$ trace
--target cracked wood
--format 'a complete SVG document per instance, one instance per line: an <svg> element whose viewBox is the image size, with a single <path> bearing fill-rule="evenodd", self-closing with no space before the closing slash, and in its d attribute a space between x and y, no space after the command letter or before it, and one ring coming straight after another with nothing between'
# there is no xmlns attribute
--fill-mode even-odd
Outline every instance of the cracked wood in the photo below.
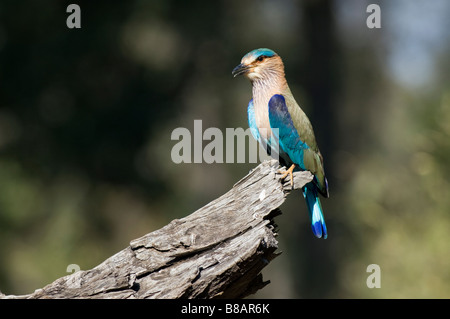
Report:
<svg viewBox="0 0 450 319"><path fill-rule="evenodd" d="M281 168L276 160L263 162L238 182L225 194L184 218L174 220L162 228L134 240L124 249L91 270L80 271L63 277L29 295L16 296L0 294L0 298L111 298L115 299L136 298L243 298L265 286L268 282L263 281L261 270L274 258L278 256L274 217L282 213L278 208L292 189L289 180L281 181L278 172ZM308 172L295 172L293 189L299 189L312 180L312 175Z"/></svg>

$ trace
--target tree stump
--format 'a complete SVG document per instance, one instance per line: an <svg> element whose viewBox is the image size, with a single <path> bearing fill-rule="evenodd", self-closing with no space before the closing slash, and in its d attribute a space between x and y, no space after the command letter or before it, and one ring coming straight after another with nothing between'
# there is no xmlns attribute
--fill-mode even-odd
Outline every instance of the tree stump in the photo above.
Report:
<svg viewBox="0 0 450 319"><path fill-rule="evenodd" d="M280 254L276 252L278 247L274 217L281 214L279 207L292 189L299 189L312 180L313 176L308 171L294 172L294 187L291 187L289 178L282 182L278 170L284 170L275 159L262 163L233 186L227 193L182 219L175 219L162 228L134 240L124 249L91 270L79 271L61 278L31 294L18 296L0 294L0 298L110 298L115 299L138 298L242 298L254 293L269 283L262 278L261 270L272 260Z"/></svg>

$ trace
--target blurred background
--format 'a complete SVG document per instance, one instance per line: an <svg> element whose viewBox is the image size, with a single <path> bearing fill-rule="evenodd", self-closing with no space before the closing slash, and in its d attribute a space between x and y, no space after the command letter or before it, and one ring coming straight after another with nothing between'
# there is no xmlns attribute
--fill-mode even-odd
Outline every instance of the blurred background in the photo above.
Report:
<svg viewBox="0 0 450 319"><path fill-rule="evenodd" d="M315 239L310 229L305 203L300 192L289 195L276 222L279 226L279 246L283 253L263 270L264 278L272 282L253 297L273 298L450 298L450 2L445 0L362 1L358 0L206 1L75 1L81 8L81 29L66 28L68 1L3 0L0 4L0 290L6 294L28 294L66 274L68 264L77 264L83 270L92 268L127 246L130 241L189 214L226 192L256 164L174 164L170 156L173 145L170 132L180 126L193 131L194 119L202 119L204 128L248 127L246 110L252 87L245 78L232 78L231 71L247 51L267 46L282 56L291 90L311 120L324 160L332 197L322 201L329 232L328 240ZM368 4L377 3L381 9L381 29L369 29L366 24ZM366 284L370 263L381 267L381 288L369 289Z"/></svg>

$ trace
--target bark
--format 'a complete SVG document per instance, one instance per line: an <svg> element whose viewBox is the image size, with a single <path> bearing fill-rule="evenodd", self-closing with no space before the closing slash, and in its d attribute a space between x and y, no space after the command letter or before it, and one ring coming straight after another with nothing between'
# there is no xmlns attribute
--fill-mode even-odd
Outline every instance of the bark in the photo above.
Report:
<svg viewBox="0 0 450 319"><path fill-rule="evenodd" d="M280 254L276 252L278 247L274 217L282 213L279 208L291 190L300 188L313 179L309 172L294 172L294 187L291 187L289 177L282 181L278 169L284 170L275 160L263 162L233 186L227 193L182 219L175 219L162 228L132 241L127 247L91 270L80 271L63 277L29 295L16 296L0 294L0 298L110 298L114 299L141 298L242 298L254 293L269 283L262 278L261 270L272 260Z"/></svg>

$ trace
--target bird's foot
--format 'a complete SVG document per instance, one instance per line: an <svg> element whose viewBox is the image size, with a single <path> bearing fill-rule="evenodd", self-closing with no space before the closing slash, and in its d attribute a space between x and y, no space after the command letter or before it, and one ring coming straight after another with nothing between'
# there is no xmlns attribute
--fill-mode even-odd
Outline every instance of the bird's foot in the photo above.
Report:
<svg viewBox="0 0 450 319"><path fill-rule="evenodd" d="M293 186L293 171L295 168L295 164L292 164L289 169L288 169L284 172L278 171L278 173L283 174L280 178L280 179L284 180L289 174L290 176L290 183L292 188Z"/></svg>

